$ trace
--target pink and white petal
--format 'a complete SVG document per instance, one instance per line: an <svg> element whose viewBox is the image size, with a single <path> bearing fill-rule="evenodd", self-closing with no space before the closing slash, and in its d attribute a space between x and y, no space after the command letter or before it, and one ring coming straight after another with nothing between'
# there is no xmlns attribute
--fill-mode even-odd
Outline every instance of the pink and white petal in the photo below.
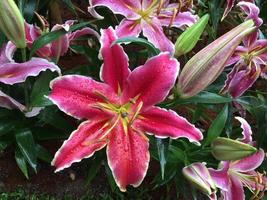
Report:
<svg viewBox="0 0 267 200"><path fill-rule="evenodd" d="M9 41L7 44L3 44L2 48L0 50L0 65L4 64L5 63L14 62L13 57L14 54L17 48L16 47L13 43Z"/></svg>
<svg viewBox="0 0 267 200"><path fill-rule="evenodd" d="M246 47L242 46L238 46L235 51L234 53L227 62L226 65L227 66L229 66L237 63L241 61L242 57L242 54L245 54L250 50Z"/></svg>
<svg viewBox="0 0 267 200"><path fill-rule="evenodd" d="M103 111L97 108L97 103L103 103L107 98L110 103L118 103L118 98L116 94L112 90L109 86L103 83L97 82L90 78L84 76L76 75L67 75L55 79L50 83L50 87L52 90L48 97L52 102L58 106L60 110L78 119L83 119L105 118L110 117L111 114Z"/></svg>
<svg viewBox="0 0 267 200"><path fill-rule="evenodd" d="M138 133L131 129L127 127L127 132L125 132L124 128L120 120L111 132L109 136L108 135L109 142L107 146L107 153L108 163L111 169L116 183L122 192L126 191L127 185L131 185L135 187L139 186L143 180L146 174L148 168L150 156L148 151L149 147L149 142L146 137L141 134L143 133Z"/></svg>
<svg viewBox="0 0 267 200"><path fill-rule="evenodd" d="M179 12L174 19L172 23L173 24L169 24L171 23L172 15L173 17L173 12L163 10L159 16L158 17L163 27L164 26L170 26L179 28L183 30L187 27L192 25L197 22L198 18L198 16L197 15L193 15L192 13L187 11L185 12Z"/></svg>
<svg viewBox="0 0 267 200"><path fill-rule="evenodd" d="M37 76L43 71L49 70L53 72L58 72L60 75L60 70L57 65L44 59L40 58L32 58L32 59L26 62L22 63L7 63L2 65L0 69L0 82L11 85L24 82L27 78L28 77L33 76Z"/></svg>
<svg viewBox="0 0 267 200"><path fill-rule="evenodd" d="M151 0L142 0L142 5L141 3L142 9L143 10L145 10L151 6L151 4L155 1Z"/></svg>
<svg viewBox="0 0 267 200"><path fill-rule="evenodd" d="M141 26L139 22L135 20L133 20L123 19L120 24L116 27L116 33L118 37L118 38L125 37L138 37L141 31Z"/></svg>
<svg viewBox="0 0 267 200"><path fill-rule="evenodd" d="M178 115L174 112L175 111L162 109L158 107L153 107L145 111L140 113L140 118L139 118L135 120L133 125L136 129L141 130L148 133L148 134L152 134L156 136L156 137L163 138L170 137L174 139L181 138L181 137L186 138L191 142L193 142L199 144L199 141L203 139L203 136L200 130L190 123L184 118Z"/></svg>
<svg viewBox="0 0 267 200"><path fill-rule="evenodd" d="M133 70L129 77L127 81L127 86L123 92L122 97L122 101L125 103L129 101L129 99L138 97L137 103L143 101L143 110L148 108L151 106L163 101L166 97L171 89L174 85L179 71L179 64L177 60L170 57L169 53L165 52L158 55L154 57L149 59L143 66L140 66Z"/></svg>
<svg viewBox="0 0 267 200"><path fill-rule="evenodd" d="M82 159L90 157L97 151L101 149L106 146L107 142L106 138L103 138L104 133L105 135L107 121L99 120L97 121L86 121L81 124L71 135L68 140L65 141L61 147L57 152L51 164L56 167L56 172L68 167L75 162L80 162Z"/></svg>
<svg viewBox="0 0 267 200"><path fill-rule="evenodd" d="M231 163L231 169L236 171L239 172L248 172L254 170L260 166L264 160L265 156L265 154L263 150L261 149L255 153L250 156L247 157L237 161Z"/></svg>
<svg viewBox="0 0 267 200"><path fill-rule="evenodd" d="M96 37L98 40L100 37L100 35L94 30L88 27L84 28L80 30L78 30L74 32L73 32L68 35L70 43L73 40L82 36L88 35L92 35Z"/></svg>
<svg viewBox="0 0 267 200"><path fill-rule="evenodd" d="M173 44L167 37L164 33L160 21L156 18L152 18L149 22L142 20L141 23L143 34L148 40L149 41L162 52L164 52L166 51L171 53L172 55L174 51L174 46Z"/></svg>
<svg viewBox="0 0 267 200"><path fill-rule="evenodd" d="M229 180L228 171L228 167L226 166L221 169L217 170L215 170L211 168L209 168L209 172L212 179L215 183L216 187L220 188L221 190L226 191L228 190Z"/></svg>
<svg viewBox="0 0 267 200"><path fill-rule="evenodd" d="M27 43L31 43L31 45L34 41L35 40L39 37L41 36L41 31L39 27L29 24L26 22L24 23L25 31L26 41Z"/></svg>
<svg viewBox="0 0 267 200"><path fill-rule="evenodd" d="M23 112L26 109L24 105L21 104L11 97L4 93L0 90L0 107L6 108L11 110L14 109L18 109Z"/></svg>
<svg viewBox="0 0 267 200"><path fill-rule="evenodd" d="M53 41L51 44L51 55L48 57L53 58L55 58L57 61L59 57L64 55L68 50L70 43L69 39L67 35L64 35L62 36L57 40Z"/></svg>
<svg viewBox="0 0 267 200"><path fill-rule="evenodd" d="M243 186L241 182L237 177L231 176L229 183L228 190L226 191L221 191L222 195L223 193L224 200L245 200L245 196Z"/></svg>
<svg viewBox="0 0 267 200"><path fill-rule="evenodd" d="M222 20L227 16L232 9L234 5L235 1L236 0L227 0L227 4L225 10L223 14Z"/></svg>
<svg viewBox="0 0 267 200"><path fill-rule="evenodd" d="M97 6L103 6L107 7L115 14L120 14L124 16L128 19L137 19L140 17L137 13L137 11L141 10L141 1L139 0L89 0L90 7L89 8L89 12ZM95 11L93 11L92 14L95 15Z"/></svg>
<svg viewBox="0 0 267 200"><path fill-rule="evenodd" d="M100 40L101 46L100 52L104 62L101 69L100 76L102 80L113 88L113 90L117 93L124 90L126 83L126 81L129 75L130 71L128 67L128 57L121 46L118 44L111 46L112 44L117 38L116 34L113 28L109 27L108 29L101 30L101 36Z"/></svg>
<svg viewBox="0 0 267 200"><path fill-rule="evenodd" d="M254 21L255 25L256 26L258 27L262 25L263 21L259 16L260 10L254 3L243 1L240 2L236 5L239 6L245 13L247 15L246 20L252 19Z"/></svg>
<svg viewBox="0 0 267 200"><path fill-rule="evenodd" d="M241 123L241 127L243 131L242 132L243 137L238 139L239 141L249 144L252 142L252 131L250 126L246 120L244 118L240 117L235 117L235 119L236 119Z"/></svg>
<svg viewBox="0 0 267 200"><path fill-rule="evenodd" d="M242 95L247 89L251 87L258 78L260 76L261 70L259 66L255 65L252 64L251 69L243 70L240 71L235 74L231 81L229 85L228 91L230 95L234 98L236 98Z"/></svg>

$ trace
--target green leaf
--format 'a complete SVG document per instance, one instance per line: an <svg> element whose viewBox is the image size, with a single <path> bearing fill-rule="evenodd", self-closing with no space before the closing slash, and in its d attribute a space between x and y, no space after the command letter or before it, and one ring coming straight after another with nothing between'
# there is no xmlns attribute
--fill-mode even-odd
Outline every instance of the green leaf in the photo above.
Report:
<svg viewBox="0 0 267 200"><path fill-rule="evenodd" d="M122 37L124 38L120 38L114 41L111 46L115 45L113 44L128 43L135 43L145 46L153 55L154 56L159 54L160 53L159 49L156 48L153 44L146 40L142 38L130 37Z"/></svg>
<svg viewBox="0 0 267 200"><path fill-rule="evenodd" d="M49 84L50 82L53 78L54 77L52 73L46 72L41 74L34 84L33 87L30 99L30 105L33 107L40 107L52 105L54 104L48 99L44 96L49 94Z"/></svg>
<svg viewBox="0 0 267 200"><path fill-rule="evenodd" d="M2 136L8 133L14 129L14 121L9 119L2 119L4 120L0 120L0 136Z"/></svg>
<svg viewBox="0 0 267 200"><path fill-rule="evenodd" d="M36 166L37 168L37 163L36 146L31 131L27 130L22 130L18 132L17 132L15 136L16 137L16 141L20 150L24 157L30 165L35 171L35 172L37 171Z"/></svg>
<svg viewBox="0 0 267 200"><path fill-rule="evenodd" d="M178 159L179 161L184 163L186 157L185 152L181 149L172 145L170 145L169 149L172 153L172 155L176 158L174 159Z"/></svg>
<svg viewBox="0 0 267 200"><path fill-rule="evenodd" d="M38 144L36 144L36 148L37 158L45 162L49 163L51 162L53 158L49 152L45 148Z"/></svg>
<svg viewBox="0 0 267 200"><path fill-rule="evenodd" d="M225 126L228 116L228 104L226 104L222 110L217 116L210 126L209 130L208 128L207 139L204 146L208 145L216 138L220 136Z"/></svg>
<svg viewBox="0 0 267 200"><path fill-rule="evenodd" d="M71 26L69 31L68 32L63 29L58 30L50 32L41 36L36 40L34 42L31 49L30 53L30 57L32 57L36 51L45 45L50 43L58 39L62 36L69 32L71 32L81 28L90 24L90 22L84 22Z"/></svg>
<svg viewBox="0 0 267 200"><path fill-rule="evenodd" d="M101 168L102 159L104 158L100 157L102 156L96 155L95 159L91 162L90 168L88 169L87 178L86 176L86 181L87 185L90 184L90 183L96 176Z"/></svg>
<svg viewBox="0 0 267 200"><path fill-rule="evenodd" d="M26 161L23 155L20 150L21 149L16 149L15 154L15 159L18 166L26 178L29 179L27 165Z"/></svg>

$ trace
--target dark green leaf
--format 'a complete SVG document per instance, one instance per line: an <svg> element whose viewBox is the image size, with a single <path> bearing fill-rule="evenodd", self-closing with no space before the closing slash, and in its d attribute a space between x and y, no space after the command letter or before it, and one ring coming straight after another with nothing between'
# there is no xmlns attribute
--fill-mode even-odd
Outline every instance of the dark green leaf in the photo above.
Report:
<svg viewBox="0 0 267 200"><path fill-rule="evenodd" d="M154 56L159 54L160 52L153 44L146 40L141 38L131 37L122 37L124 38L120 38L116 40L112 43L112 47L114 44L127 43L135 43L145 46Z"/></svg>
<svg viewBox="0 0 267 200"><path fill-rule="evenodd" d="M38 144L36 144L36 148L37 158L45 162L49 163L51 162L53 157L51 155L45 148Z"/></svg>
<svg viewBox="0 0 267 200"><path fill-rule="evenodd" d="M207 137L207 141L206 139L205 145L209 145L214 139L220 136L225 126L228 116L228 104L226 104L222 110L215 119L210 126L210 128L208 130Z"/></svg>
<svg viewBox="0 0 267 200"><path fill-rule="evenodd" d="M48 72L44 72L46 73L42 73L34 84L33 87L31 95L31 99L30 103L32 107L39 107L53 105L53 103L48 99L45 96L49 94L49 84L50 82L53 78L53 74Z"/></svg>
<svg viewBox="0 0 267 200"><path fill-rule="evenodd" d="M16 149L15 154L15 159L18 166L26 178L29 179L27 165L26 161L23 154L21 153L20 149Z"/></svg>
<svg viewBox="0 0 267 200"><path fill-rule="evenodd" d="M103 158L101 156L97 155L95 159L91 162L93 163L91 164L89 169L88 170L86 180L87 184L91 184L89 183L95 178L99 171L101 167L102 160Z"/></svg>
<svg viewBox="0 0 267 200"><path fill-rule="evenodd" d="M30 165L35 171L36 173L37 161L36 150L36 146L31 131L27 130L21 130L16 133L16 140L19 148L24 157Z"/></svg>

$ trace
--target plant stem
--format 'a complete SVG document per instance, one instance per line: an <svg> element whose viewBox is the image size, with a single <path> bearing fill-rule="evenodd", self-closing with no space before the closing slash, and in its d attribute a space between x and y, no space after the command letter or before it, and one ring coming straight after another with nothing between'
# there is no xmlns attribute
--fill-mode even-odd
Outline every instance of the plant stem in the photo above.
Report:
<svg viewBox="0 0 267 200"><path fill-rule="evenodd" d="M29 95L28 88L28 84L27 80L25 80L24 85L24 89L25 103L26 109L28 112L29 108ZM26 48L22 48L21 51L22 58L23 62L26 62L27 59L26 54Z"/></svg>

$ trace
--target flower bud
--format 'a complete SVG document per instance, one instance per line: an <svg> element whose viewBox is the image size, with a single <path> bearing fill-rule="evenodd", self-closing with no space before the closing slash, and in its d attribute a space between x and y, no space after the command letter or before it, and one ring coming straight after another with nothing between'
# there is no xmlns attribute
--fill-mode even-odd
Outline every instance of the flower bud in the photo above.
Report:
<svg viewBox="0 0 267 200"><path fill-rule="evenodd" d="M214 81L220 75L224 68L227 61L232 55L237 47L241 42L244 37L250 33L255 30L254 23L252 20L248 20L230 31L219 38L210 44L199 52L189 60L183 69L179 78L178 83L178 90L182 98L187 98L191 97L195 95L204 89Z"/></svg>
<svg viewBox="0 0 267 200"><path fill-rule="evenodd" d="M180 56L185 54L189 52L194 48L203 32L209 20L209 16L210 15L206 14L198 20L195 24L191 26L179 36L175 44L175 56L179 57Z"/></svg>
<svg viewBox="0 0 267 200"><path fill-rule="evenodd" d="M189 181L196 187L202 191L204 193L209 196L211 196L216 193L216 187L214 182L211 177L209 172L205 164L197 162L183 168L183 174L187 179Z"/></svg>
<svg viewBox="0 0 267 200"><path fill-rule="evenodd" d="M216 159L221 161L234 160L239 160L243 158L247 157L255 153L257 150L256 148L248 144L235 140L234 140L227 138L218 137L213 141L211 145L212 149L212 151L211 151L213 155Z"/></svg>
<svg viewBox="0 0 267 200"><path fill-rule="evenodd" d="M24 19L19 10L14 0L1 0L0 3L0 27L1 31L5 34L7 38L15 44L17 48L24 48L26 47L26 43L24 25Z"/></svg>

